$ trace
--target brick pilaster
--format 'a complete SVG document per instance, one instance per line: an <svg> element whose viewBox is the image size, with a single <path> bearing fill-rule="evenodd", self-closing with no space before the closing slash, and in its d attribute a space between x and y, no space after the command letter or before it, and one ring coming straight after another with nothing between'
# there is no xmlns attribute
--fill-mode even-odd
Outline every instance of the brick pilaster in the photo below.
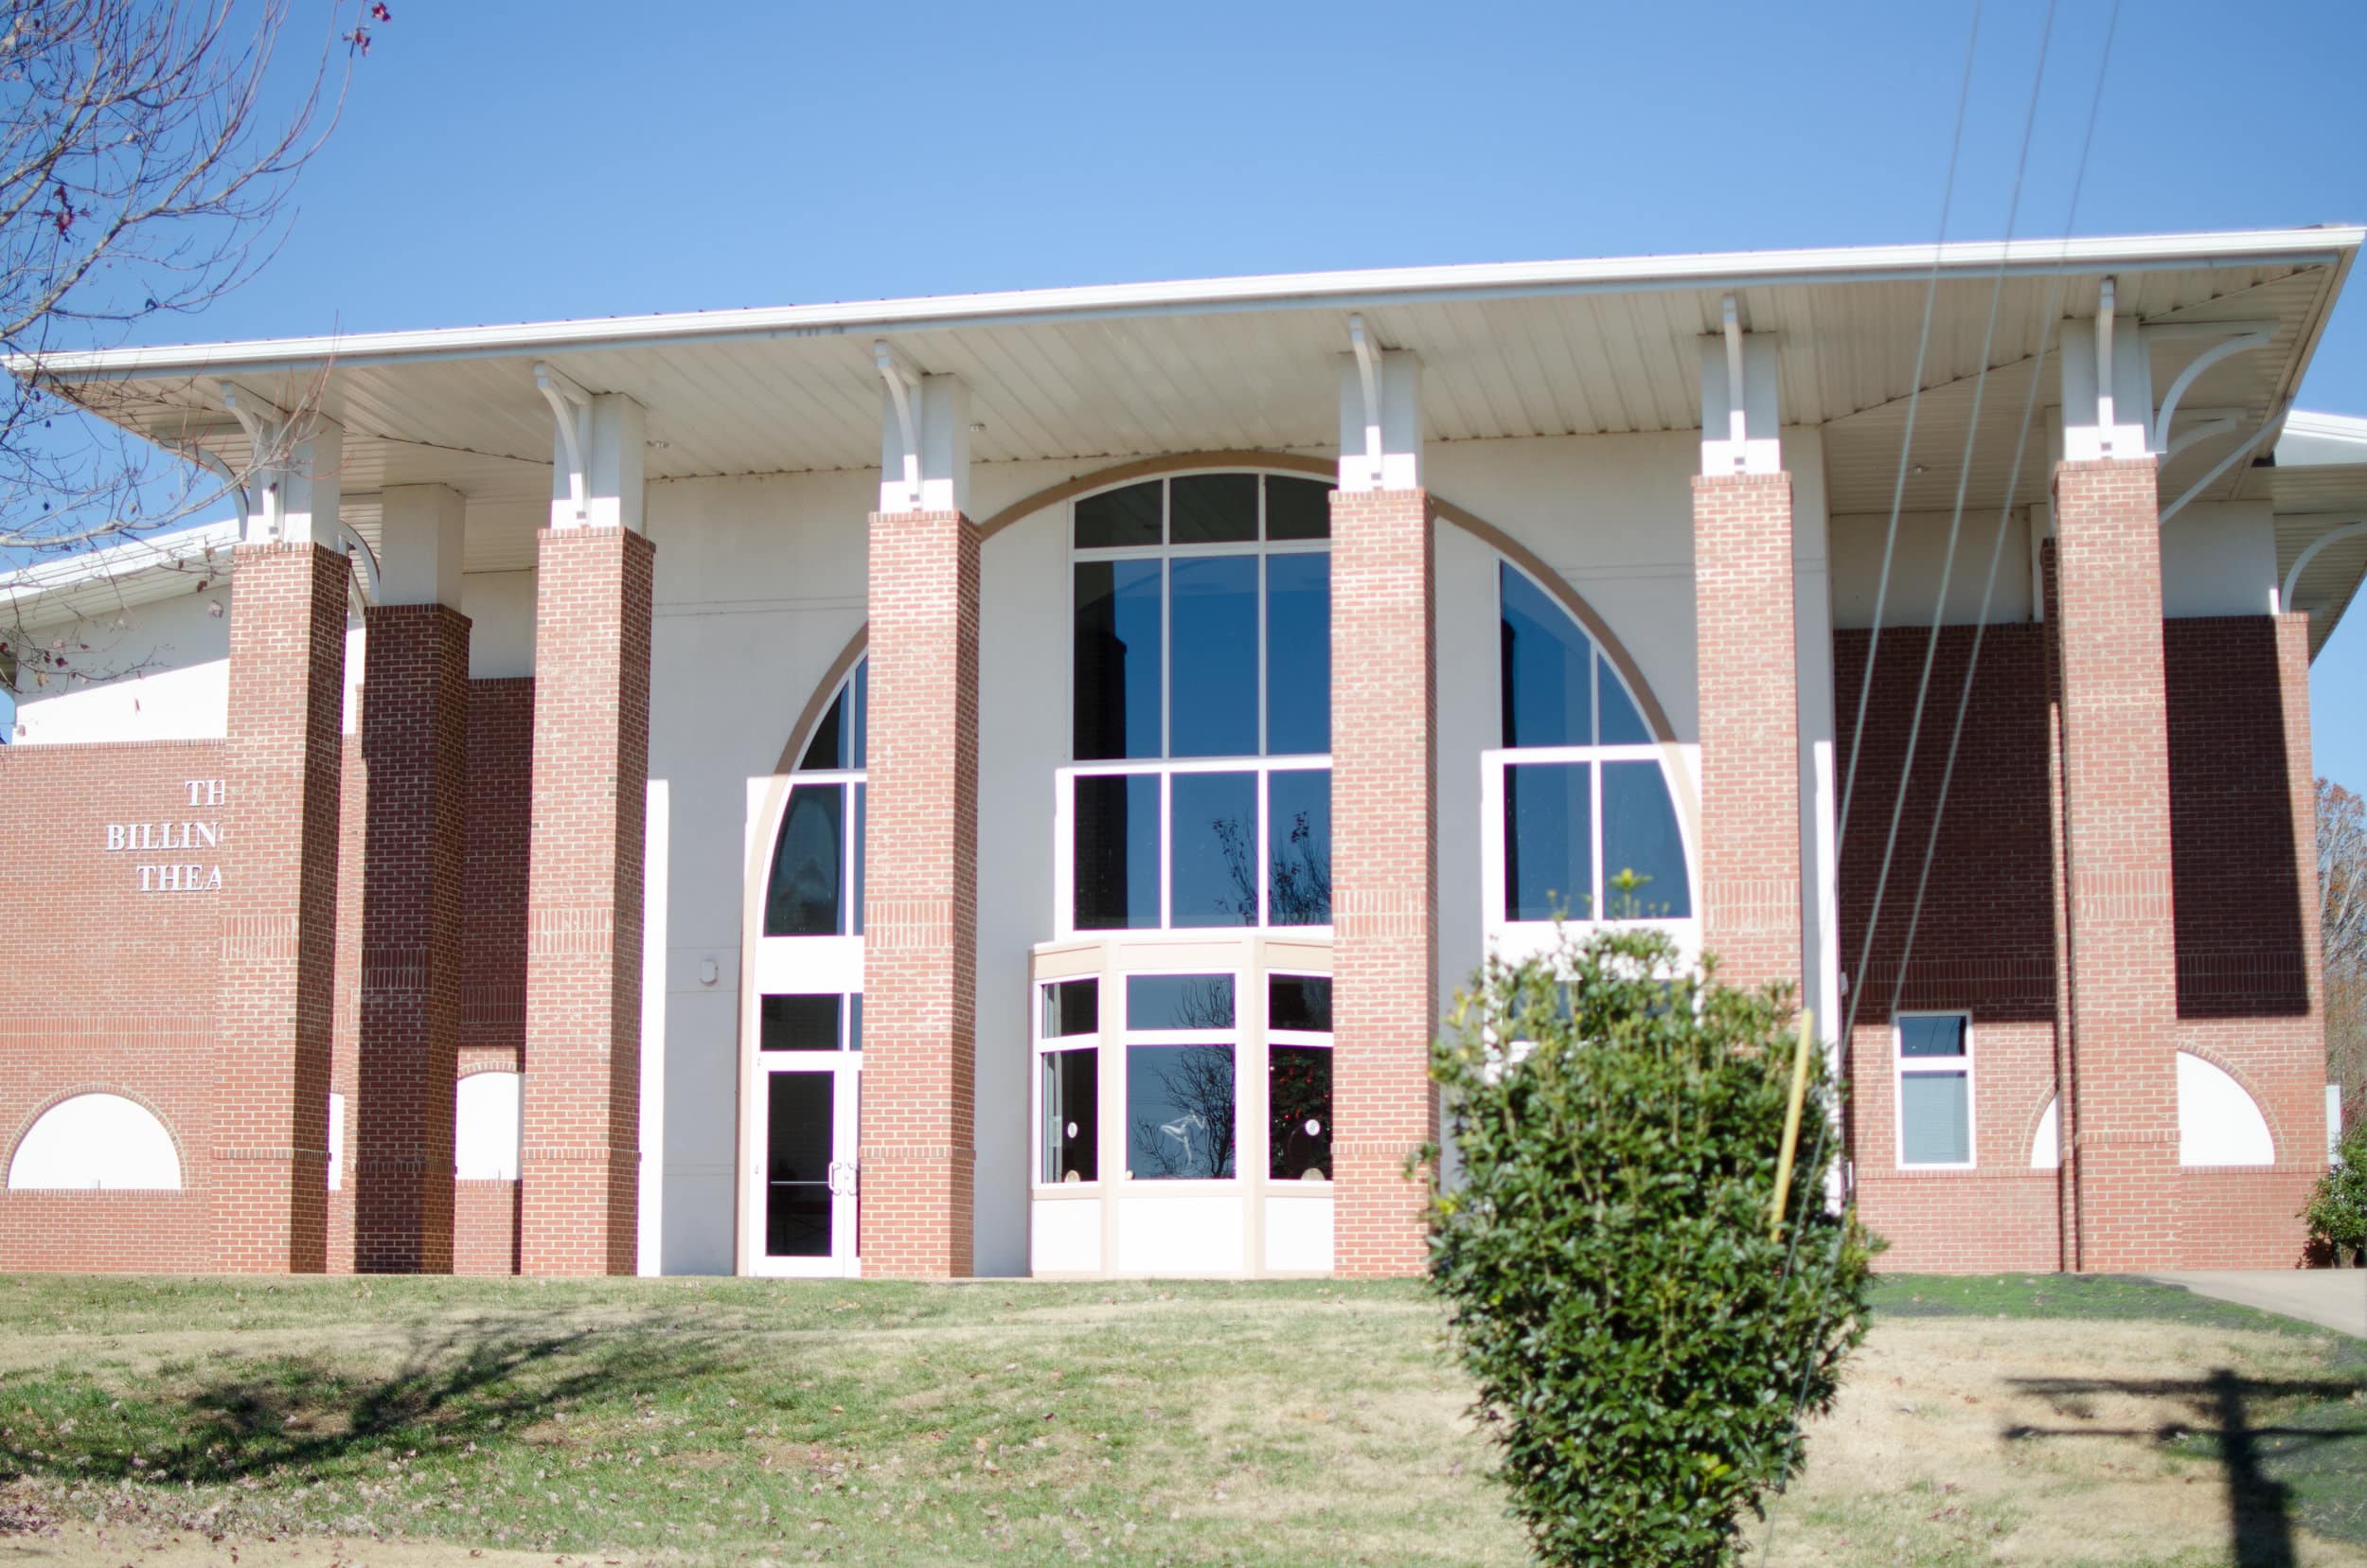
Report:
<svg viewBox="0 0 2367 1568"><path fill-rule="evenodd" d="M1735 985L1803 981L1801 821L1791 478L1789 473L1696 476L1694 486L1694 559L1701 780L1701 845L1704 949L1718 957L1720 978Z"/></svg>
<svg viewBox="0 0 2367 1568"><path fill-rule="evenodd" d="M367 779L354 1173L354 1266L363 1273L448 1273L453 1271L454 1078L459 1025L466 822L470 621L456 610L438 604L380 606L367 611L362 738Z"/></svg>
<svg viewBox="0 0 2367 1568"><path fill-rule="evenodd" d="M2067 896L2078 1263L2083 1270L2112 1271L2178 1266L2177 1004L2166 715L2156 469L2147 459L2063 462L2056 470L2056 644L2063 766L2062 855Z"/></svg>
<svg viewBox="0 0 2367 1568"><path fill-rule="evenodd" d="M330 1067L345 642L349 565L342 555L306 543L241 545L236 551L231 619L226 741L223 752L222 974L216 1047L210 1204L215 1264L229 1272L320 1272L327 1266L327 1122Z"/></svg>
<svg viewBox="0 0 2367 1568"><path fill-rule="evenodd" d="M1428 1075L1428 1055L1437 1018L1436 734L1434 520L1426 490L1335 491L1332 496L1332 787L1334 938L1334 1271L1344 1276L1417 1275L1427 1263L1426 1177L1407 1179L1406 1159L1437 1135L1436 1104Z"/></svg>
<svg viewBox="0 0 2367 1568"><path fill-rule="evenodd" d="M643 893L653 548L647 538L624 529L584 527L543 530L539 544L521 1172L521 1273L546 1275L633 1273L636 1267Z"/></svg>
<svg viewBox="0 0 2367 1568"><path fill-rule="evenodd" d="M957 512L872 514L869 557L868 773L864 905L864 1056L861 1143L863 1273L882 1277L964 1277L973 1268L980 566L976 530Z"/></svg>

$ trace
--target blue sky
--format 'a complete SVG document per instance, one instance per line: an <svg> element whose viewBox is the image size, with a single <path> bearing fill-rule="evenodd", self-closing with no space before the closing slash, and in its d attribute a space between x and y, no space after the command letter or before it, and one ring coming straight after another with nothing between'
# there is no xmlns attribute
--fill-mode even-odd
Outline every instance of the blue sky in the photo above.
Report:
<svg viewBox="0 0 2367 1568"><path fill-rule="evenodd" d="M901 6L394 1L335 137L307 175L287 245L260 282L197 319L164 322L150 337L230 337L723 307L1295 269L1916 241L1936 233L1969 3L1696 6L1328 4ZM2332 2L2248 9L2147 0L2122 14L2075 224L2089 235L2367 220L2367 100L2356 89L2367 8ZM2002 235L2046 7L2043 0L1987 0L1949 238ZM2017 235L2062 233L2110 0L2059 0ZM2316 666L2316 740L2321 770L2367 787L2367 605ZM2367 280L2337 312L2304 395L2304 407L2367 416Z"/></svg>

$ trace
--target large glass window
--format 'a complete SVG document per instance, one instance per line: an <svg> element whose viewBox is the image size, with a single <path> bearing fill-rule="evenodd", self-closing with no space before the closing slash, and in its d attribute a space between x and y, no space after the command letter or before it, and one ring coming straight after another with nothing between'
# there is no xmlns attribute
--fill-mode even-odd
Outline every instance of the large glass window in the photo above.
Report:
<svg viewBox="0 0 2367 1568"><path fill-rule="evenodd" d="M765 909L764 935L771 936L861 935L862 811L864 792L862 783L793 784L776 842Z"/></svg>
<svg viewBox="0 0 2367 1568"><path fill-rule="evenodd" d="M1094 1182L1098 1179L1099 980L1089 976L1041 984L1038 1036L1040 1149L1037 1181L1047 1184Z"/></svg>
<svg viewBox="0 0 2367 1568"><path fill-rule="evenodd" d="M1113 775L1086 775L1074 778L1073 923L1077 930L1157 928L1163 924L1161 855L1162 836L1162 777L1153 772Z"/></svg>
<svg viewBox="0 0 2367 1568"><path fill-rule="evenodd" d="M1237 1118L1235 977L1229 973L1132 975L1128 978L1126 1008L1126 1165L1128 1177L1140 1180L1214 1180L1235 1176Z"/></svg>
<svg viewBox="0 0 2367 1568"><path fill-rule="evenodd" d="M1185 773L1173 775L1170 869L1173 881L1171 924L1178 927L1251 926L1257 923L1257 775L1251 773Z"/></svg>
<svg viewBox="0 0 2367 1568"><path fill-rule="evenodd" d="M1231 1042L1130 1043L1127 1049L1128 1176L1140 1180L1209 1180L1235 1176L1236 1086L1234 1047Z"/></svg>
<svg viewBox="0 0 2367 1568"><path fill-rule="evenodd" d="M1974 1164L1972 1138L1972 1067L1967 1016L1961 1013L1901 1015L1895 1020L1899 1164L1911 1167L1968 1167Z"/></svg>
<svg viewBox="0 0 2367 1568"><path fill-rule="evenodd" d="M1155 757L1164 755L1163 608L1163 561L1130 560L1077 561L1075 573L1074 752L1078 760Z"/></svg>
<svg viewBox="0 0 2367 1568"><path fill-rule="evenodd" d="M1073 767L1063 772L1071 820L1070 930L1328 924L1329 810L1324 760L1330 739L1329 484L1277 475L1219 472L1152 480L1079 500L1074 511ZM1198 760L1276 757L1313 759L1314 770L1196 766Z"/></svg>
<svg viewBox="0 0 2367 1568"><path fill-rule="evenodd" d="M1690 919L1690 876L1684 836L1660 746L1623 678L1569 611L1528 576L1507 562L1499 565L1502 750L1488 754L1486 766L1502 848L1489 868L1495 918L1507 922Z"/></svg>
<svg viewBox="0 0 2367 1568"><path fill-rule="evenodd" d="M860 935L863 930L864 770L867 764L867 660L856 662L810 736L792 775L791 790L778 830L764 901L762 931L766 937Z"/></svg>
<svg viewBox="0 0 2367 1568"><path fill-rule="evenodd" d="M1276 1181L1329 1181L1332 1175L1331 985L1329 976L1276 973L1268 976L1268 1176Z"/></svg>

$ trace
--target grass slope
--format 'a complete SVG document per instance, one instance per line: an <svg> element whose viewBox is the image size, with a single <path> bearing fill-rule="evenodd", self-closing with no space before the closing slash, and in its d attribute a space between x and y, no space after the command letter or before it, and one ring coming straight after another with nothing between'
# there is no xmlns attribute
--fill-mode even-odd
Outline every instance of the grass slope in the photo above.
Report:
<svg viewBox="0 0 2367 1568"><path fill-rule="evenodd" d="M263 1539L390 1537L641 1562L1091 1560L1150 1563L1515 1563L1524 1557L1467 1421L1434 1304L1417 1284L909 1284L733 1281L188 1280L0 1277L0 1564L10 1560L9 1528L58 1520L46 1561L122 1561L124 1537ZM2367 1562L2367 1346L2283 1320L2135 1280L2015 1276L1964 1280L1891 1276L1878 1287L1876 1328L1834 1416L1811 1430L1809 1476L1777 1506L1774 1559L1798 1563Z"/></svg>

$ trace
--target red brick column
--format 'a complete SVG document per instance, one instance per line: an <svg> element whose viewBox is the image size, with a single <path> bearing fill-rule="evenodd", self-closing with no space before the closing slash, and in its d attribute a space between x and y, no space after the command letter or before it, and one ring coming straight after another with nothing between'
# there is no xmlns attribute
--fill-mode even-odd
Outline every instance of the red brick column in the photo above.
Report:
<svg viewBox="0 0 2367 1568"><path fill-rule="evenodd" d="M235 552L222 821L222 976L216 1049L210 1200L216 1266L233 1273L322 1272L327 1263L327 1120L330 1070L345 640L349 565L340 554L306 543L241 545Z"/></svg>
<svg viewBox="0 0 2367 1568"><path fill-rule="evenodd" d="M2056 617L2063 763L2063 853L2069 918L2070 1013L2077 1160L2074 1176L2079 1268L2100 1272L2178 1266L2178 1132L2175 943L2156 464L2149 458L2061 463L2056 472Z"/></svg>
<svg viewBox="0 0 2367 1568"><path fill-rule="evenodd" d="M539 545L521 1176L521 1273L543 1275L632 1274L636 1267L643 889L653 548L646 537L615 527L543 529Z"/></svg>
<svg viewBox="0 0 2367 1568"><path fill-rule="evenodd" d="M1803 981L1801 821L1791 478L1781 472L1694 477L1694 559L1701 780L1701 849L1704 948L1718 958L1720 978L1737 985Z"/></svg>
<svg viewBox="0 0 2367 1568"><path fill-rule="evenodd" d="M1334 943L1334 1271L1344 1276L1418 1275L1427 1265L1427 1175L1406 1178L1407 1157L1437 1136L1436 1104L1427 1069L1437 1016L1436 749L1434 521L1426 490L1334 491L1332 498L1332 785Z"/></svg>
<svg viewBox="0 0 2367 1568"><path fill-rule="evenodd" d="M470 621L441 603L375 607L367 612L362 735L367 779L355 1148L355 1269L364 1273L449 1273L453 1269L454 1078L459 1023L466 820Z"/></svg>
<svg viewBox="0 0 2367 1568"><path fill-rule="evenodd" d="M870 520L868 773L864 905L864 1056L861 1141L863 1273L871 1277L968 1276L973 1266L980 567L976 532L959 512L874 513Z"/></svg>

